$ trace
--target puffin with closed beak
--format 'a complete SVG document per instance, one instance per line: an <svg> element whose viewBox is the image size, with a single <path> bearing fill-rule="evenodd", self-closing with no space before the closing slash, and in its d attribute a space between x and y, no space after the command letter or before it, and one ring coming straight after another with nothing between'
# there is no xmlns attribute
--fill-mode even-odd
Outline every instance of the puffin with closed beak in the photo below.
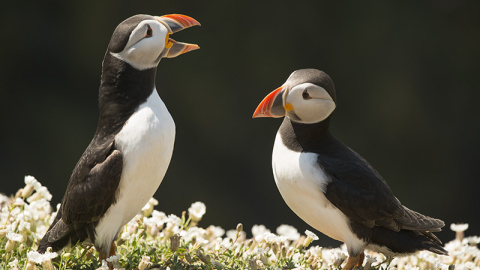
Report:
<svg viewBox="0 0 480 270"><path fill-rule="evenodd" d="M54 252L68 245L87 240L92 242L103 260L115 254L114 241L124 225L136 215L154 194L162 181L170 162L174 146L175 132L175 124L164 103L157 92L155 81L157 66L162 58L172 58L199 48L197 45L179 42L170 38L171 34L192 26L200 25L198 21L185 15L173 14L163 16L135 15L120 23L113 33L103 61L101 80L99 91L99 117L96 131L93 138L73 170L58 212L53 222L39 244L38 251L43 254L50 246ZM174 90L159 87L163 91Z"/></svg>
<svg viewBox="0 0 480 270"><path fill-rule="evenodd" d="M332 238L344 242L348 251L349 257L343 269L350 270L363 263L365 249L381 252L388 256L408 254L421 250L426 250L442 255L448 255L447 251L442 247L441 242L432 232L439 232L444 225L444 221L423 215L407 208L396 198L383 178L368 162L357 153L345 145L330 132L329 127L332 115L336 107L336 91L332 80L325 72L314 69L301 69L292 73L284 84L265 97L253 114L253 118L264 117L285 117L276 135L272 157L273 174L278 188L287 205L302 219L312 227Z"/></svg>

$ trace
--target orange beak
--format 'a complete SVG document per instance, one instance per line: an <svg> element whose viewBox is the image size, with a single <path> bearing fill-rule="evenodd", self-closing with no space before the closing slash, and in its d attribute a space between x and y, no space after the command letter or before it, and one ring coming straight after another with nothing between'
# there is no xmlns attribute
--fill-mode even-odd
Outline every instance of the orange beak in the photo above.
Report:
<svg viewBox="0 0 480 270"><path fill-rule="evenodd" d="M188 16L179 14L171 14L167 15L161 16L156 16L155 19L167 27L169 34L172 34L187 28L194 26L200 26L200 23L196 20ZM164 52L164 57L171 58L200 48L199 45L180 42L175 41L167 36L166 42L165 44L166 48Z"/></svg>
<svg viewBox="0 0 480 270"><path fill-rule="evenodd" d="M194 26L200 26L201 24L196 20L195 19L185 15L177 14L168 14L170 15L159 16L154 17L159 21L165 25L166 25L169 30L170 33L175 33L184 29Z"/></svg>
<svg viewBox="0 0 480 270"><path fill-rule="evenodd" d="M258 106L253 114L253 118L264 117L272 117L277 118L285 116L285 110L283 104L283 96L286 91L287 87L286 85L280 87L273 91L264 98Z"/></svg>

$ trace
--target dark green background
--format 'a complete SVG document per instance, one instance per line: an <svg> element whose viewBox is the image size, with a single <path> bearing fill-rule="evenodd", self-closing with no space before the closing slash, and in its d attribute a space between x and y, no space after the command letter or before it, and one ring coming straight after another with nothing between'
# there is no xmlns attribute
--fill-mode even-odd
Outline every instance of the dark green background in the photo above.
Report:
<svg viewBox="0 0 480 270"><path fill-rule="evenodd" d="M23 186L23 175L32 174L53 193L53 205L60 201L72 170L94 133L97 120L97 98L102 59L114 27L126 18L137 13L157 14L182 13L201 21L202 25L173 35L176 40L200 44L201 49L174 59L163 59L159 65L156 85L177 124L177 139L170 168L156 196L160 203L158 210L179 215L195 201L204 201L208 208L201 226L215 224L231 230L241 221L248 232L253 224L265 224L272 230L284 223L296 226L301 233L310 228L292 213L282 199L275 185L271 170L271 152L276 131L282 120L276 119L250 119L253 111L266 94L282 84L293 70L304 68L319 68L330 74L336 84L338 104L332 126L334 134L368 160L385 178L398 198L408 207L446 221L447 226L440 236L446 242L455 236L448 228L451 222L469 222L471 228L466 234L480 234L479 196L480 108L479 78L480 72L480 2L463 0L399 1L238 1L224 0L202 1L31 1L4 1L0 10L0 66L1 116L0 155L1 191L10 194ZM338 245L326 237L321 237L320 245Z"/></svg>

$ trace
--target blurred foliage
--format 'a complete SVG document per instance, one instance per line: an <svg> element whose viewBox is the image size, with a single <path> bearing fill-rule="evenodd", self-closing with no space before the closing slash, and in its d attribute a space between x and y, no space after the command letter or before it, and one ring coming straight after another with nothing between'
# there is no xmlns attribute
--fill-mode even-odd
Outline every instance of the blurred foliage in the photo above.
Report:
<svg viewBox="0 0 480 270"><path fill-rule="evenodd" d="M48 187L54 196L53 204L60 202L71 172L94 133L97 119L97 98L102 59L114 27L126 18L137 13L157 15L180 13L192 16L202 23L202 27L192 28L173 35L176 40L200 44L201 49L174 59L162 59L157 72L157 88L175 120L177 127L176 145L170 168L156 196L160 203L158 208L168 213L178 213L193 201L200 200L210 206L204 222L229 228L241 221L247 227L260 223L272 229L285 222L302 230L310 228L292 213L282 200L274 182L271 170L271 153L274 137L281 120L251 118L253 111L264 96L284 82L290 73L297 69L310 67L325 70L336 82L338 105L332 125L334 134L368 160L385 178L398 198L407 206L420 212L452 222L470 222L473 234L480 234L480 217L477 213L478 189L478 154L480 150L480 108L477 103L480 98L478 79L480 68L480 2L463 0L397 1L219 1L90 1L2 1L0 16L2 64L0 68L1 117L0 150L1 191L9 195L23 186L23 175L33 174ZM443 240L452 239L451 231L439 234ZM323 236L324 245L336 243Z"/></svg>

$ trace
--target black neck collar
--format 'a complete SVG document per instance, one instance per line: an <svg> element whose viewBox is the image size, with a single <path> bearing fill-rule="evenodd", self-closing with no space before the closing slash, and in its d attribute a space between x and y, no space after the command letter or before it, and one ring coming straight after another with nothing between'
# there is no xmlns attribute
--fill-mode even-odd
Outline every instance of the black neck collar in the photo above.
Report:
<svg viewBox="0 0 480 270"><path fill-rule="evenodd" d="M329 130L330 119L331 115L326 119L318 123L310 124L304 124L292 121L286 116L279 130L279 133L285 145L290 149L297 152L316 152L318 153L323 150L327 150L328 146L335 139Z"/></svg>
<svg viewBox="0 0 480 270"><path fill-rule="evenodd" d="M155 83L156 67L145 70L138 70L121 60L113 56L107 50L103 63L102 70L101 83L99 91L99 119L97 129L97 133L110 134L116 134L128 119L135 111L139 106L145 102L155 89Z"/></svg>

